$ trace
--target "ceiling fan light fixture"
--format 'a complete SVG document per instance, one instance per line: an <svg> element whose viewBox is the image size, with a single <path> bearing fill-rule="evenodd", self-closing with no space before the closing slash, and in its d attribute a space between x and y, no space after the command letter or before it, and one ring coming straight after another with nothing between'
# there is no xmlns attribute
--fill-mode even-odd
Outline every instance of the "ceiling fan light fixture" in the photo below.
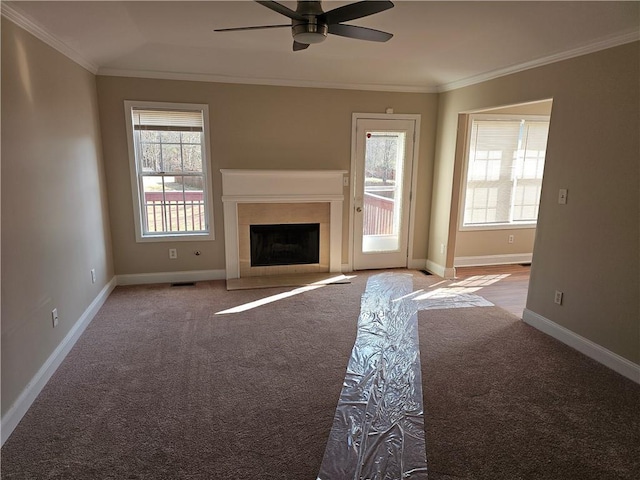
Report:
<svg viewBox="0 0 640 480"><path fill-rule="evenodd" d="M323 42L326 38L328 33L328 28L327 24L300 23L293 25L292 30L293 37L296 42L304 44L314 44Z"/></svg>

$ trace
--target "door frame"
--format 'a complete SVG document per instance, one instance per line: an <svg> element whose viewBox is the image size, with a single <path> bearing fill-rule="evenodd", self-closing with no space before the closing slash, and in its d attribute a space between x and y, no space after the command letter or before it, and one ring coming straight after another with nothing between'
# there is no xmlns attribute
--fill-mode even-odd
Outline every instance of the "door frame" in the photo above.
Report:
<svg viewBox="0 0 640 480"><path fill-rule="evenodd" d="M353 271L354 247L354 212L355 190L356 152L357 135L356 128L358 120L409 120L415 122L413 145L413 162L411 174L409 208L409 218L407 228L407 268L424 268L421 261L419 266L412 265L413 257L413 245L416 201L417 175L419 159L419 148L421 117L421 114L398 114L386 113L382 114L372 113L352 113L352 120L351 145L351 158L349 180L349 202L348 200L349 213L348 217L349 223L349 250L348 248L349 259L345 271Z"/></svg>

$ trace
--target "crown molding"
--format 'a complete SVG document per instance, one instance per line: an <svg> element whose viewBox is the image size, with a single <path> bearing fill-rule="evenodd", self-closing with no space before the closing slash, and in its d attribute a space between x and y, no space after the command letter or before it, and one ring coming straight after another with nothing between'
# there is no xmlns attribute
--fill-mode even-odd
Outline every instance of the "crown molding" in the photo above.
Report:
<svg viewBox="0 0 640 480"><path fill-rule="evenodd" d="M13 5L2 1L1 8L1 15L36 37L68 58L95 75L98 71L98 66L87 60L83 56L61 40L47 31L41 26L27 16Z"/></svg>
<svg viewBox="0 0 640 480"><path fill-rule="evenodd" d="M432 87L396 85L335 83L330 82L264 78L241 77L221 75L156 71L130 70L107 68L100 68L96 75L109 76L143 78L221 83L272 86L331 89L377 91L409 93L436 93L437 89Z"/></svg>
<svg viewBox="0 0 640 480"><path fill-rule="evenodd" d="M450 91L473 85L530 69L546 65L611 48L640 40L640 29L635 29L619 34L613 35L574 49L568 50L523 63L495 70L456 81L441 85L435 90L439 93Z"/></svg>

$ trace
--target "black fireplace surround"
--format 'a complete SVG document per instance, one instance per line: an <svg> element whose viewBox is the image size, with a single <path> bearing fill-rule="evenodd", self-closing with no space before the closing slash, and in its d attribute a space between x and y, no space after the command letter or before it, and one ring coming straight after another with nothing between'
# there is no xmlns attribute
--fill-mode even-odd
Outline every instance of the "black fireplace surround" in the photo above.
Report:
<svg viewBox="0 0 640 480"><path fill-rule="evenodd" d="M304 224L282 224L260 225L250 225L250 235L251 267L283 265L319 264L319 243L320 223L314 223Z"/></svg>

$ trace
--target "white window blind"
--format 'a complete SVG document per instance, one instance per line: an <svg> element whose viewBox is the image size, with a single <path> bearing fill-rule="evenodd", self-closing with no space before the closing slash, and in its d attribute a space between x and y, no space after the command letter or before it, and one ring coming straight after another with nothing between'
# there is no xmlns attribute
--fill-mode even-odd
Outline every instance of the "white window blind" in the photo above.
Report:
<svg viewBox="0 0 640 480"><path fill-rule="evenodd" d="M134 128L137 130L142 129L152 129L157 128L178 130L199 131L203 131L203 117L201 111L167 110L157 110L133 108L132 112Z"/></svg>
<svg viewBox="0 0 640 480"><path fill-rule="evenodd" d="M524 224L534 224L537 220L549 122L548 119L506 118L490 118L471 116L463 221L463 227Z"/></svg>

